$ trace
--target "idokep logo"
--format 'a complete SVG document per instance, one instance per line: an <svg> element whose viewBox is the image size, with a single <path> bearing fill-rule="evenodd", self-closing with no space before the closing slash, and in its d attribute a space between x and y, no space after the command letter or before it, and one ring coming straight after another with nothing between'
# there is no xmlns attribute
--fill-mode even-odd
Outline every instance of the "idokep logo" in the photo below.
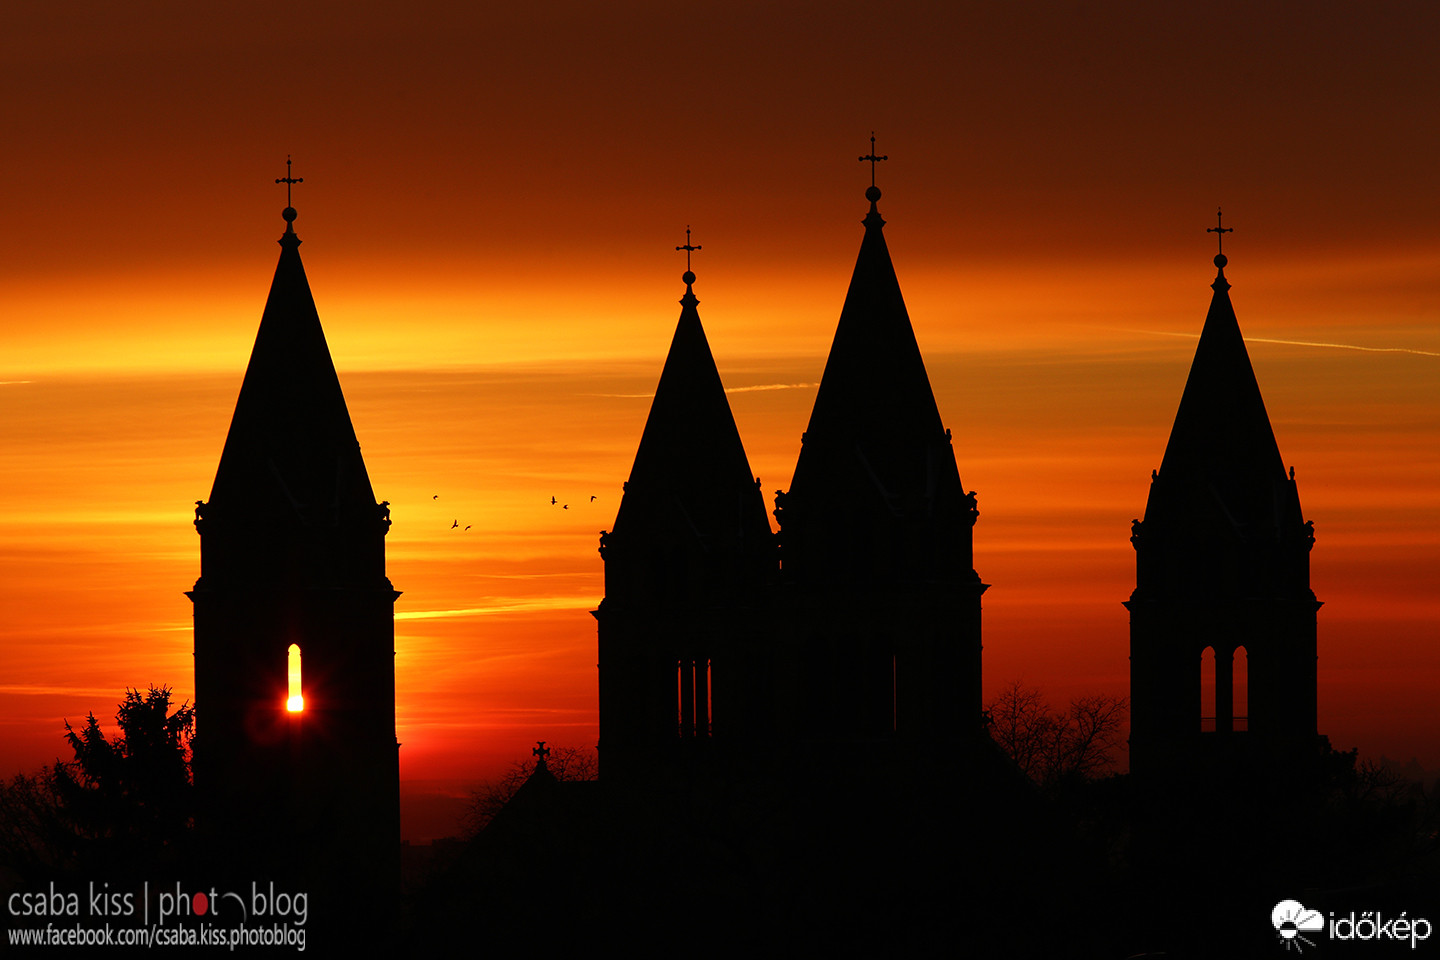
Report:
<svg viewBox="0 0 1440 960"><path fill-rule="evenodd" d="M1303 952L1303 945L1315 946L1314 941L1302 935L1302 931L1309 932L1322 931L1325 926L1324 917L1317 911L1308 909L1296 900L1282 900L1276 904L1271 913L1272 923L1277 932L1277 937L1287 950L1292 948L1299 952Z"/></svg>
<svg viewBox="0 0 1440 960"><path fill-rule="evenodd" d="M1329 913L1328 930L1325 917L1318 911L1307 908L1296 900L1281 900L1272 910L1271 919L1279 940L1287 950L1292 948L1303 953L1303 946L1315 947L1316 943L1301 933L1325 931L1331 941L1394 941L1401 944L1407 943L1412 951L1431 937L1433 929L1431 921L1424 917L1410 918L1406 911L1397 916L1386 917L1380 910L1351 911L1338 917L1333 911Z"/></svg>

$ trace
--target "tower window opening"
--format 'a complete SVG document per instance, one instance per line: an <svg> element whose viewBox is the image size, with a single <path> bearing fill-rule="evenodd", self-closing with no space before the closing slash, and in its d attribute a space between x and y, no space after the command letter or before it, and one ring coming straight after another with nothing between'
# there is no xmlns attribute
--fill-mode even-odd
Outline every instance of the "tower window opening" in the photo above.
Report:
<svg viewBox="0 0 1440 960"><path fill-rule="evenodd" d="M304 699L302 693L301 662L301 652L298 644L291 644L288 649L288 695L286 703L286 708L288 712L297 713L304 710Z"/></svg>
<svg viewBox="0 0 1440 960"><path fill-rule="evenodd" d="M705 659L683 659L678 662L677 704L678 708L678 734L681 739L705 738L710 736L712 691L709 660Z"/></svg>
<svg viewBox="0 0 1440 960"><path fill-rule="evenodd" d="M1248 649L1242 646L1236 649L1233 668L1234 672L1233 693L1233 713L1234 731L1248 731Z"/></svg>
<svg viewBox="0 0 1440 960"><path fill-rule="evenodd" d="M1213 647L1206 647L1201 655L1200 692L1200 728L1202 732L1213 732L1216 728L1215 704L1216 700L1216 657Z"/></svg>
<svg viewBox="0 0 1440 960"><path fill-rule="evenodd" d="M890 658L890 733L898 732L899 728L898 718L899 714L899 706L898 669L896 656L892 654Z"/></svg>

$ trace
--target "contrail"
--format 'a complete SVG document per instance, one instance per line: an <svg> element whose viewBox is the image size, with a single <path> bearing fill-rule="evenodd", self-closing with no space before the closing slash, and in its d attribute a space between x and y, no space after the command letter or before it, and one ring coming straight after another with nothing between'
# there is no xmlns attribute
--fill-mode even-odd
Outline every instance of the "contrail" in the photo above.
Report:
<svg viewBox="0 0 1440 960"><path fill-rule="evenodd" d="M726 394L759 391L814 388L819 386L818 382L810 383L786 383L766 384L727 388L723 389ZM590 396L609 398L638 399L648 399L653 398L654 392L642 394L591 394Z"/></svg>
<svg viewBox="0 0 1440 960"><path fill-rule="evenodd" d="M1322 347L1386 353L1406 353L1424 356L1440 357L1440 352L1398 347L1371 347L1349 344L1332 343L1244 337L1247 342L1257 342Z"/></svg>
<svg viewBox="0 0 1440 960"><path fill-rule="evenodd" d="M1423 356L1440 357L1440 352L1400 347L1373 347L1350 344L1251 337L1243 337L1245 342L1268 343L1354 350L1368 352L1395 353L1405 353ZM1124 330L1120 332L1198 339L1200 334L1142 330Z"/></svg>

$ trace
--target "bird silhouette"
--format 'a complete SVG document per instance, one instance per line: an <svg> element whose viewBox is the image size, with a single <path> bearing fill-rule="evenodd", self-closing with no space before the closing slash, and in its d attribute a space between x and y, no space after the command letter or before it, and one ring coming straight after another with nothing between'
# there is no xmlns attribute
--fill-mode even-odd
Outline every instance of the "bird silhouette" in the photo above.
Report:
<svg viewBox="0 0 1440 960"><path fill-rule="evenodd" d="M552 496L552 497L550 501L551 505L554 505L558 502L556 498Z"/></svg>
<svg viewBox="0 0 1440 960"><path fill-rule="evenodd" d="M469 531L467 530L471 529L471 525L467 525L464 527L464 531Z"/></svg>
<svg viewBox="0 0 1440 960"><path fill-rule="evenodd" d="M437 500L438 500L438 495L434 495L433 494L432 499Z"/></svg>
<svg viewBox="0 0 1440 960"><path fill-rule="evenodd" d="M595 495L591 495L590 498L590 502L594 502L597 499Z"/></svg>
<svg viewBox="0 0 1440 960"><path fill-rule="evenodd" d="M458 520L457 518L452 524L452 528L450 529L454 529L459 527Z"/></svg>
<svg viewBox="0 0 1440 960"><path fill-rule="evenodd" d="M562 506L562 509L564 509L568 510L568 504L566 504Z"/></svg>

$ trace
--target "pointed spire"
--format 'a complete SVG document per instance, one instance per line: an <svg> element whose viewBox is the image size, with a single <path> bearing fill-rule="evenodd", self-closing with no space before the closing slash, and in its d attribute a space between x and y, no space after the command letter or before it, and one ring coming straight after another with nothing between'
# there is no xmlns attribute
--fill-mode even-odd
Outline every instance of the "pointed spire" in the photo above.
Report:
<svg viewBox="0 0 1440 960"><path fill-rule="evenodd" d="M1213 259L1217 268L1212 299L1160 469L1152 488L1146 514L1146 526L1192 527L1198 533L1216 524L1245 538L1301 523L1295 484L1287 478L1269 418L1230 297L1231 286L1222 271L1229 261L1222 252ZM1208 228L1222 237L1231 228Z"/></svg>
<svg viewBox="0 0 1440 960"><path fill-rule="evenodd" d="M859 253L802 445L790 490L777 499L776 515L782 525L785 576L799 583L835 586L871 576L892 581L960 577L978 583L970 548L976 501L961 486L949 432L944 428L883 233L885 222L878 213L879 188L872 184L864 193L870 205ZM873 163L884 158L876 155L859 159Z"/></svg>
<svg viewBox="0 0 1440 960"><path fill-rule="evenodd" d="M293 230L296 210L288 205L281 214L288 226L279 241L282 249L212 489L207 515L236 514L273 521L300 519L308 523L333 522L342 510L357 509L373 513L377 507L299 253L300 240ZM287 176L275 181L290 186L303 180L289 176L287 159Z"/></svg>
<svg viewBox="0 0 1440 960"><path fill-rule="evenodd" d="M944 439L944 429L883 233L884 222L876 208L881 191L872 184L864 193L871 207L863 221L865 232L797 466L795 488L803 487L816 456L823 448L830 448L821 459L852 459L857 448L879 474L909 471L910 466L895 460L901 449L909 451L902 460L933 442ZM872 153L861 161L883 160Z"/></svg>
<svg viewBox="0 0 1440 960"><path fill-rule="evenodd" d="M686 244L675 247L688 253L681 313L660 378L612 533L606 536L607 585L610 581L613 560L629 549L624 545L644 542L648 550L673 546L673 537L698 538L702 550L717 555L754 554L770 536L763 501L751 470L711 351L699 317L688 256L701 247L693 244L688 226Z"/></svg>

